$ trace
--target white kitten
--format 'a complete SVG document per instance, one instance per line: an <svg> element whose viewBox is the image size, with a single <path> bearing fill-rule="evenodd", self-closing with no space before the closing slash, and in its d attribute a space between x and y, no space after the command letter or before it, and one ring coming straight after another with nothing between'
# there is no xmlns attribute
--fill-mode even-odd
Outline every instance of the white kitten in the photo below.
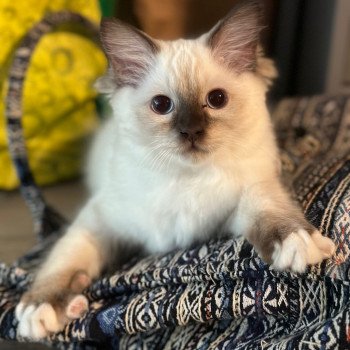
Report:
<svg viewBox="0 0 350 350"><path fill-rule="evenodd" d="M258 43L260 12L258 1L244 1L232 13L209 32L196 40L180 40L169 42L154 40L138 30L115 20L103 20L101 29L102 39L110 64L109 75L100 81L100 85L109 95L114 114L98 134L90 157L88 177L92 196L66 234L58 242L39 271L32 287L23 297L16 311L19 322L19 335L39 339L62 329L69 320L76 318L87 310L88 302L81 293L126 243L140 244L149 252L163 252L179 247L186 247L195 240L205 239L218 231L245 236L263 258L277 269L290 269L297 272L305 270L306 265L319 262L333 253L334 244L308 223L282 187L278 175L278 156L269 115L264 101L269 80L274 74L273 64L259 53Z"/></svg>

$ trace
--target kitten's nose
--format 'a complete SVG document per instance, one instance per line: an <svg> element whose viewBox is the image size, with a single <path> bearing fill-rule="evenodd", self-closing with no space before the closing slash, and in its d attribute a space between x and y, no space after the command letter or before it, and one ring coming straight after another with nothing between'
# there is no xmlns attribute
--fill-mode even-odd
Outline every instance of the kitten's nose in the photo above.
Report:
<svg viewBox="0 0 350 350"><path fill-rule="evenodd" d="M203 128L199 126L194 126L196 127L192 127L180 129L180 134L183 138L193 142L199 139L204 133L204 128Z"/></svg>

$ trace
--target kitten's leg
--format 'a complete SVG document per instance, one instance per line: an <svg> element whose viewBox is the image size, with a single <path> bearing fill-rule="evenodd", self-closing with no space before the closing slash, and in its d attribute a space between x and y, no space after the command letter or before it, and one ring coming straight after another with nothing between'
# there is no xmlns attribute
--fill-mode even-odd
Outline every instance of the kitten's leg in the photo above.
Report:
<svg viewBox="0 0 350 350"><path fill-rule="evenodd" d="M16 309L16 315L19 321L18 330L18 335L34 339L42 339L51 333L60 331L71 320L81 317L88 310L88 302L85 296L80 293L90 284L92 279L97 277L105 263L104 259L105 253L101 243L88 229L83 228L81 217L85 216L80 214L80 221L69 229L67 233L56 243L46 260L40 268L29 291L24 294ZM92 214L85 210L85 215L91 223Z"/></svg>
<svg viewBox="0 0 350 350"><path fill-rule="evenodd" d="M308 264L316 264L327 258L331 257L335 250L335 245L329 238L322 236L318 230L306 221L301 211L291 200L286 192L277 181L269 183L262 183L252 186L244 191L236 212L230 219L229 225L233 232L244 235L248 241L252 244L259 254L267 263L271 263L273 267L280 270L289 269L295 272L303 272Z"/></svg>

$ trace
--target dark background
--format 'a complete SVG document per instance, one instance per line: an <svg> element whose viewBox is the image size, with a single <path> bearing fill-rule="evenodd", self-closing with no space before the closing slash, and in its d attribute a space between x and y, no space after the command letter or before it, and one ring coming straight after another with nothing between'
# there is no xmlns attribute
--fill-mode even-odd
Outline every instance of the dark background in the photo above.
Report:
<svg viewBox="0 0 350 350"><path fill-rule="evenodd" d="M277 98L287 95L300 95L322 93L325 88L328 59L330 51L334 12L336 0L260 0L264 3L266 27L262 35L262 40L266 53L276 61L279 73L279 78L274 86L273 96ZM166 39L173 39L180 36L193 37L208 30L234 6L237 0L174 0L178 7L185 5L186 9L177 16L186 16L182 21L174 14L174 18L165 16L157 21L150 15L148 20L154 24L150 28L144 25L147 14L144 4L148 0L119 0L116 4L115 9L116 16L139 27L155 37ZM171 0L162 1L154 0L149 0L153 5L153 12L161 13ZM180 21L181 31L176 27L176 23L168 23L172 21ZM142 7L141 11L138 7Z"/></svg>

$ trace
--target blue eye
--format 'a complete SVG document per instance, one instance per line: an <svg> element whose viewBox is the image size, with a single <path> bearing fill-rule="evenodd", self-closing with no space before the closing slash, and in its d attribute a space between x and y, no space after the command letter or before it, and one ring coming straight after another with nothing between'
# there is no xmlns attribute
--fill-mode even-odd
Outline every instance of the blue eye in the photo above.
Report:
<svg viewBox="0 0 350 350"><path fill-rule="evenodd" d="M167 96L163 95L157 95L152 98L151 103L151 108L155 113L163 115L168 114L174 110L174 104L172 100Z"/></svg>

